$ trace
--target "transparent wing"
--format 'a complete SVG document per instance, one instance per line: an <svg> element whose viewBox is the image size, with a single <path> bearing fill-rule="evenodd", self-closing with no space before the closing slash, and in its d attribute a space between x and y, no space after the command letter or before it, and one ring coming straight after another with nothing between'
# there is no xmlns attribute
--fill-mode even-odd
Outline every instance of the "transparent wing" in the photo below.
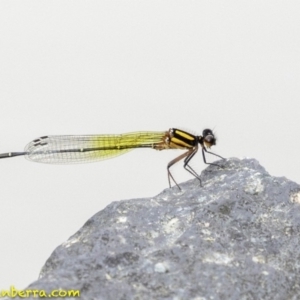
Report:
<svg viewBox="0 0 300 300"><path fill-rule="evenodd" d="M25 157L29 160L37 162L53 164L60 164L81 163L98 161L116 157L136 148L151 148L156 144L162 142L165 132L136 132L134 133L130 133L118 135L77 135L47 136L41 137L29 143L25 148Z"/></svg>

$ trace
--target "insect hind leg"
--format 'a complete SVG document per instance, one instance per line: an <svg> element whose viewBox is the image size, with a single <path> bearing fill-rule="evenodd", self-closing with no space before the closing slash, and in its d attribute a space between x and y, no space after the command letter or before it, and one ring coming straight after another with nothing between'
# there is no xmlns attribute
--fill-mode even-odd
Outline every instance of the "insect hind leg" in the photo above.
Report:
<svg viewBox="0 0 300 300"><path fill-rule="evenodd" d="M168 177L169 185L171 188L171 178L173 181L179 189L180 191L181 189L175 180L173 176L170 171L170 167L184 158L188 156L188 157L193 153L194 149L190 149L190 150L182 154L174 159L168 163L167 167ZM189 170L185 168L187 170L190 172ZM193 175L195 176L194 173Z"/></svg>

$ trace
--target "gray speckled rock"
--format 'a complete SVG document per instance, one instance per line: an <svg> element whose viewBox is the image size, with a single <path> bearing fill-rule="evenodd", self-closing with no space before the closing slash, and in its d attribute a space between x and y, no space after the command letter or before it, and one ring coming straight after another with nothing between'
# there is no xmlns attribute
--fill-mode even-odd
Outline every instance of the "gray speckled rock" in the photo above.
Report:
<svg viewBox="0 0 300 300"><path fill-rule="evenodd" d="M30 285L31 289L35 288L48 290L57 289L81 289L81 299L179 299L300 299L300 186L283 177L279 178L270 176L255 159L232 159L218 162L223 168L209 166L201 175L203 187L199 187L199 180L194 180L181 184L182 192L175 187L167 189L157 196L149 199L137 199L114 202L88 220L82 228L66 242L55 250L44 266L39 280Z"/></svg>

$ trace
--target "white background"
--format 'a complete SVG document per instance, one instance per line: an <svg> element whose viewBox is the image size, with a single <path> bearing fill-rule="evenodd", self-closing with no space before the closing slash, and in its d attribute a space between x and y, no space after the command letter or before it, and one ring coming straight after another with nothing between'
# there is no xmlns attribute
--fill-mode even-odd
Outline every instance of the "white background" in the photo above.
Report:
<svg viewBox="0 0 300 300"><path fill-rule="evenodd" d="M0 152L21 151L28 142L42 135L65 134L105 134L147 130L163 131L176 126L200 135L207 126L217 131L218 143L212 150L225 157L254 157L273 175L283 176L300 183L299 105L300 87L300 1L60 1L0 1ZM11 284L20 290L38 278L39 271L54 249L73 234L93 215L115 200L155 196L168 186L166 168L168 162L182 152L172 150L160 152L148 149L134 151L114 159L92 164L60 166L32 163L22 157L0 160L0 197L1 201L0 234L1 239L0 272L0 289L8 289ZM174 175L179 182L192 178L180 165L173 169ZM193 160L192 166L199 172L205 167L199 153Z"/></svg>

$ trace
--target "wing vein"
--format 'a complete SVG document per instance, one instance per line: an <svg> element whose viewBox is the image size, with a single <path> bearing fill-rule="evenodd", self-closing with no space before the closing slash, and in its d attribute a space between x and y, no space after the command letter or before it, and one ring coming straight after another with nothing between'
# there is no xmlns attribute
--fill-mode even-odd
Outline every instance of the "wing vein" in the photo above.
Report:
<svg viewBox="0 0 300 300"><path fill-rule="evenodd" d="M60 164L81 163L99 161L115 157L128 152L136 148L150 148L154 145L163 141L163 138L166 132L135 132L131 133L116 135L72 135L50 136L45 136L35 140L28 144L25 148L25 157L32 161L53 164Z"/></svg>

